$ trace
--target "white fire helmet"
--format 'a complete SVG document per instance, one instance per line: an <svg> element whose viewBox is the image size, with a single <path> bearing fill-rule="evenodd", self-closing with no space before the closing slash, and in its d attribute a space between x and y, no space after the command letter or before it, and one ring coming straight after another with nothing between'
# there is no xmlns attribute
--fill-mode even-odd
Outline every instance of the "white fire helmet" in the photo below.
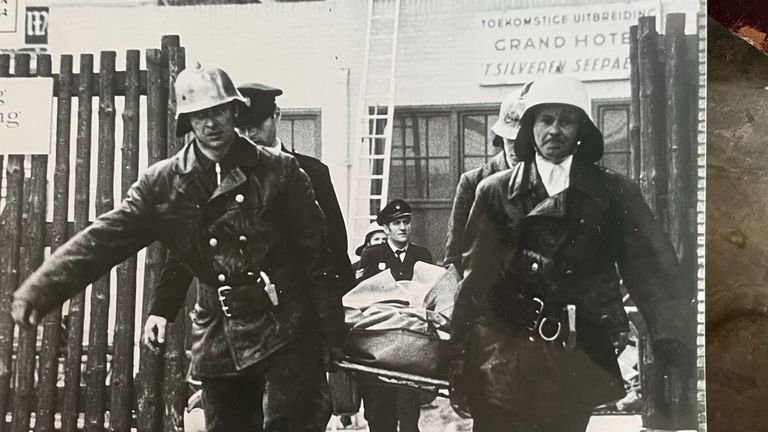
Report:
<svg viewBox="0 0 768 432"><path fill-rule="evenodd" d="M532 83L528 83L518 90L508 93L502 101L498 119L490 129L499 137L515 140L520 127L520 121L526 106L525 92Z"/></svg>
<svg viewBox="0 0 768 432"><path fill-rule="evenodd" d="M525 106L520 121L520 128L516 137L515 146L516 155L522 160L529 160L535 153L535 147L534 138L532 133L533 117L538 106L550 104L562 104L571 106L580 110L583 114L582 130L580 132L580 146L578 150L581 156L590 162L598 161L603 155L603 137L590 115L590 101L584 84L577 78L561 75L553 75L537 79L528 86L524 86L521 96L525 101Z"/></svg>
<svg viewBox="0 0 768 432"><path fill-rule="evenodd" d="M204 67L198 62L193 67L185 69L178 75L175 82L176 104L176 116L177 122L176 135L181 136L190 131L191 127L185 114L191 113L233 101L238 101L247 105L247 101L239 92L226 72L218 67Z"/></svg>

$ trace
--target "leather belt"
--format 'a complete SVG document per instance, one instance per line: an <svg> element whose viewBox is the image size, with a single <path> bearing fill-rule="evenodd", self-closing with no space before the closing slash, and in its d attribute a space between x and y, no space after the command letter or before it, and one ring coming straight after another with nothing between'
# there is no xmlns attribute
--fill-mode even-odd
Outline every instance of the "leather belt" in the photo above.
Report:
<svg viewBox="0 0 768 432"><path fill-rule="evenodd" d="M238 318L249 315L260 314L276 306L268 293L265 289L268 285L260 277L256 282L235 286L225 285L217 287L206 284L201 284L200 289L200 296L206 298L206 304L211 307L217 304L222 313L228 318Z"/></svg>
<svg viewBox="0 0 768 432"><path fill-rule="evenodd" d="M561 307L552 307L548 305L539 297L526 298L521 296L509 300L510 318L530 332L529 339L533 342L537 337L546 342L552 342L561 341L566 350L574 348L576 343L576 306L572 304Z"/></svg>

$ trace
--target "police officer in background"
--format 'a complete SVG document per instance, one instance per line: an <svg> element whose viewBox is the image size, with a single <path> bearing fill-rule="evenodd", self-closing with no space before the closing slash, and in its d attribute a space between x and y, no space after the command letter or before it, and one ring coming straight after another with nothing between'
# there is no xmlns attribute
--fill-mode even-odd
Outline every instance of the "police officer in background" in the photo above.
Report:
<svg viewBox="0 0 768 432"><path fill-rule="evenodd" d="M98 217L92 224L59 248L13 293L12 316L20 326L33 327L44 315L109 271L112 267L158 239L178 258L185 270L198 278L197 302L191 314L191 374L201 379L207 431L320 431L313 407L322 399L322 357L330 360L342 358L343 313L327 241L324 217L315 200L309 179L293 157L265 150L235 133L235 122L246 101L223 70L198 66L181 71L175 83L177 102L177 137L192 131L195 136L179 153L146 169L117 208ZM145 333L149 344L158 344L157 325ZM164 318L155 316L157 324Z"/></svg>
<svg viewBox="0 0 768 432"><path fill-rule="evenodd" d="M465 250L464 231L475 196L476 189L481 180L495 173L514 167L518 161L514 151L515 138L519 129L519 123L524 107L524 96L530 87L530 83L519 90L508 94L503 101L501 105L498 119L491 128L495 135L493 142L494 147L501 147L501 151L483 166L473 169L462 174L458 183L450 217L446 243L446 251L444 261L444 266L454 265L461 274L462 270L462 254Z"/></svg>
<svg viewBox="0 0 768 432"><path fill-rule="evenodd" d="M370 247L363 251L360 262L360 266L363 270L362 281L385 270L390 269L395 280L412 280L414 265L418 260L432 264L432 255L426 248L410 243L412 212L411 206L405 201L401 199L394 199L385 206L377 216L376 222L381 225L387 236L387 241L379 245Z"/></svg>
<svg viewBox="0 0 768 432"><path fill-rule="evenodd" d="M451 397L459 412L471 409L475 432L584 432L594 406L621 398L625 391L616 356L628 343L628 320L622 302L620 283L625 285L649 327L653 353L671 364L684 364L694 352L686 341L693 308L691 296L680 283L676 253L642 196L637 184L596 164L603 155L603 135L589 117L589 99L582 83L573 77L555 76L534 81L528 93L514 148L520 161L513 169L494 174L480 182L465 234L472 242L466 256L466 270L455 305L452 324L450 375L453 388Z"/></svg>
<svg viewBox="0 0 768 432"><path fill-rule="evenodd" d="M412 210L409 204L401 199L394 199L385 206L377 216L377 223L381 225L388 238L383 244L368 247L363 250L360 265L363 271L361 281L369 278L389 268L395 280L412 280L415 262L421 261L432 264L432 255L427 249L410 242ZM397 432L399 427L399 432L417 432L421 406L421 393L414 390L363 384L360 389L365 406L364 414L371 432Z"/></svg>

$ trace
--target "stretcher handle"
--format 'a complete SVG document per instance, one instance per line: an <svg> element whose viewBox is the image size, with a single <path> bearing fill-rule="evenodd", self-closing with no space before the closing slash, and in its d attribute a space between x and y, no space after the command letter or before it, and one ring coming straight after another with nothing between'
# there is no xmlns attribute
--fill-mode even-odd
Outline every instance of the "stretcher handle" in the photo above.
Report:
<svg viewBox="0 0 768 432"><path fill-rule="evenodd" d="M449 388L450 386L448 381L412 374L373 367L362 365L344 360L337 362L337 366L342 369L352 371L374 374L375 375L402 380L411 381L416 383L434 386L440 388Z"/></svg>

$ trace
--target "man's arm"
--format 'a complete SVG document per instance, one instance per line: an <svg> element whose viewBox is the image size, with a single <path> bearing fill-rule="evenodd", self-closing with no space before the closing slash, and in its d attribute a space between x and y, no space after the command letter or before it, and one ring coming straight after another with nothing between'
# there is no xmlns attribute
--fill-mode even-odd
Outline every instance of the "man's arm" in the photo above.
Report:
<svg viewBox="0 0 768 432"><path fill-rule="evenodd" d="M449 221L449 226L446 241L446 251L444 261L445 267L453 263L461 273L461 261L463 250L463 244L465 228L475 196L475 191L476 183L471 183L470 175L478 169L462 174L458 183Z"/></svg>
<svg viewBox="0 0 768 432"><path fill-rule="evenodd" d="M28 318L34 313L41 317L80 291L106 273L114 266L155 240L154 232L151 228L154 218L151 210L149 177L146 172L129 190L126 197L117 208L98 217L89 227L77 234L50 255L38 269L23 282L13 295L14 309L14 317L20 325L29 324Z"/></svg>
<svg viewBox="0 0 768 432"><path fill-rule="evenodd" d="M160 275L149 303L149 314L163 317L172 322L174 321L184 303L185 297L194 275L187 270L173 252L169 251L160 273Z"/></svg>
<svg viewBox="0 0 768 432"><path fill-rule="evenodd" d="M332 259L328 244L325 218L315 199L314 192L308 176L300 169L296 158L287 158L288 162L285 185L284 216L290 225L289 235L292 243L296 246L304 260L303 266L306 271L309 297L319 319L319 329L324 338L331 344L341 344L343 338L344 326L343 311L341 303L341 295L333 272Z"/></svg>

